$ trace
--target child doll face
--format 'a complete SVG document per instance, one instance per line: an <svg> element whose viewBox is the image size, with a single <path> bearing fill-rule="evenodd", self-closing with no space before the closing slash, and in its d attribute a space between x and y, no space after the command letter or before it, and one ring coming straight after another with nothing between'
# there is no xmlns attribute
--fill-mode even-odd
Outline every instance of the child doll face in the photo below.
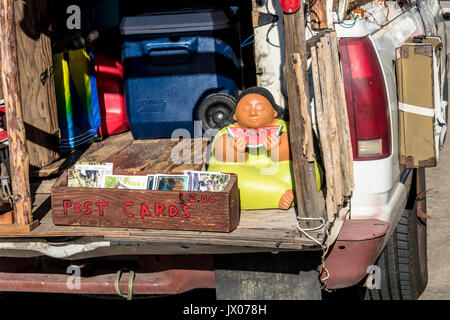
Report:
<svg viewBox="0 0 450 320"><path fill-rule="evenodd" d="M257 94L248 94L241 99L237 105L235 113L233 118L238 124L241 127L256 129L260 127L268 126L272 125L273 121L277 118L277 111L275 111L270 102L264 96Z"/></svg>

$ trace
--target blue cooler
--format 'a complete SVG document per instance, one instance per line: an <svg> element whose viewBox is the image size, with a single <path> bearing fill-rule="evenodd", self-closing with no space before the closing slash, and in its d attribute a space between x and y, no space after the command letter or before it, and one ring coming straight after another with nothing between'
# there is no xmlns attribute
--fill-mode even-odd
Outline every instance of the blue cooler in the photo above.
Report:
<svg viewBox="0 0 450 320"><path fill-rule="evenodd" d="M121 25L121 32L125 39L122 50L122 57L125 73L125 90L127 113L133 137L139 139L171 137L173 131L180 128L189 130L190 134L194 135L194 122L197 118L197 107L210 94L220 92L235 95L236 87L235 81L239 75L239 64L230 44L225 41L220 36L229 33L229 20L223 11L203 10L143 15L123 18Z"/></svg>

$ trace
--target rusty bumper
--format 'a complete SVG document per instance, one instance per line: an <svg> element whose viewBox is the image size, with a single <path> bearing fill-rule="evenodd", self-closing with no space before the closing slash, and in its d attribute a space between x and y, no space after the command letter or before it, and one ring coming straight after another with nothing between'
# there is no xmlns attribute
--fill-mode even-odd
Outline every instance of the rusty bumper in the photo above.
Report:
<svg viewBox="0 0 450 320"><path fill-rule="evenodd" d="M72 261L49 258L0 258L0 291L87 294L117 294L115 287L117 280L117 272L123 269L129 271L124 271L118 283L121 292L126 294L129 289L130 270L134 271L133 291L134 295L177 294L198 288L215 288L215 279L213 255L146 255L137 256L107 257ZM336 289L352 286L360 282L365 277L368 266L373 265L382 249L383 240L389 227L388 223L373 219L355 220L345 221L337 240L331 249L325 261L326 272L322 268L321 279L328 289Z"/></svg>
<svg viewBox="0 0 450 320"><path fill-rule="evenodd" d="M325 269L321 268L321 279L327 289L338 289L352 286L364 279L367 274L368 267L374 264L382 250L383 241L389 226L389 224L380 220L372 219L356 219L352 220L346 220L338 237L325 260Z"/></svg>
<svg viewBox="0 0 450 320"><path fill-rule="evenodd" d="M127 294L129 290L130 271L134 271L133 295L172 294L182 293L197 288L215 288L215 280L212 256L208 255L174 256L145 256L121 257L94 259L87 261L67 261L55 259L29 258L0 258L0 291L55 293L84 294L116 294L115 285L117 278L117 271L124 269L119 282L120 293Z"/></svg>

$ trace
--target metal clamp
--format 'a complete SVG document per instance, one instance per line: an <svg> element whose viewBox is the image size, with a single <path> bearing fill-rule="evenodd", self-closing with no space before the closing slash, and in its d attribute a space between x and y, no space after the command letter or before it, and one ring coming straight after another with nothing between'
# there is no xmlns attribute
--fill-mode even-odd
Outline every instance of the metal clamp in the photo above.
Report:
<svg viewBox="0 0 450 320"><path fill-rule="evenodd" d="M51 67L46 68L40 75L40 80L43 86L44 85L45 85L47 79L53 76L54 69L52 65Z"/></svg>
<svg viewBox="0 0 450 320"><path fill-rule="evenodd" d="M128 270L125 268L123 268L117 272L117 276L116 278L115 285L114 283L116 293L121 297L125 298L128 300L132 300L133 292L133 288L135 276L134 270L130 270L130 275L128 285L128 294L123 294L120 290L120 284L119 286L121 276L123 272L125 272Z"/></svg>

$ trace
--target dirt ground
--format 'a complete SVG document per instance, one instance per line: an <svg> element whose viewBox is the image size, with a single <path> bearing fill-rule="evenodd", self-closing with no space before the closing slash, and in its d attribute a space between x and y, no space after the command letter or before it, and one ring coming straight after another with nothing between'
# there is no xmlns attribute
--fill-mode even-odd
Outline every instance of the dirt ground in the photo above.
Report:
<svg viewBox="0 0 450 320"><path fill-rule="evenodd" d="M447 140L444 148L441 152L437 168L431 168L426 170L426 180L428 193L427 194L427 214L433 218L428 220L427 230L428 234L428 269L429 275L428 286L420 299L426 300L433 299L441 299L450 300L450 142L449 135L447 135ZM446 21L447 43L447 52L450 53L450 23ZM441 1L441 6L450 8L450 1Z"/></svg>

